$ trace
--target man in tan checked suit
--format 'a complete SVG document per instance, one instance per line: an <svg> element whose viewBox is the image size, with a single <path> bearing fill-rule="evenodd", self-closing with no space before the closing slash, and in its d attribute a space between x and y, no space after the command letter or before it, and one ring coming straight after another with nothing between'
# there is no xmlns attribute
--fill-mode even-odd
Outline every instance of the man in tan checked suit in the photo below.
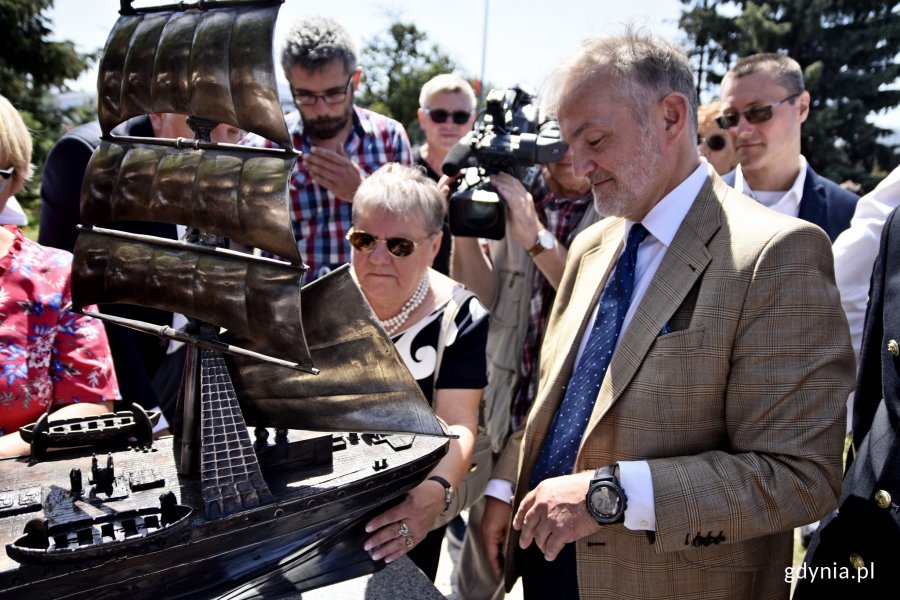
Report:
<svg viewBox="0 0 900 600"><path fill-rule="evenodd" d="M522 573L525 597L633 599L662 598L788 598L785 570L792 562L792 529L821 517L835 507L840 484L846 397L854 381L854 358L834 279L829 238L817 226L773 212L725 185L696 152L696 98L691 67L683 53L664 41L630 30L621 36L587 40L550 80L563 136L573 148L575 174L589 176L598 212L611 216L583 233L573 242L542 346L540 388L523 434L505 451L494 475L515 483L512 504L489 498L481 531L497 573L505 566L507 590ZM598 302L629 232L639 222L650 234L638 247L634 290L612 358L596 397L570 474L543 479L532 489L532 473L593 324ZM609 466L602 484L622 488L624 515L603 505L597 469Z"/></svg>

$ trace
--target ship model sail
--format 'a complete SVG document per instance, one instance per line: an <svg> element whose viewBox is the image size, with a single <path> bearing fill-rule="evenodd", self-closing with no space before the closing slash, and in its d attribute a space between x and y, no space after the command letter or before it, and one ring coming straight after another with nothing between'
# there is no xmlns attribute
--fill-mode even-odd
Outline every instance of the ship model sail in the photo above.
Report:
<svg viewBox="0 0 900 600"><path fill-rule="evenodd" d="M108 39L98 73L98 117L105 137L90 160L82 189L82 224L73 259L72 294L75 308L125 302L185 314L190 322L181 329L98 314L110 327L123 326L189 344L174 436L148 441L150 418L139 406L86 421L47 422L46 417L24 432L36 447L32 461L0 460L0 532L7 554L0 557L0 599L36 595L59 598L166 597L257 598L309 589L379 569L363 549L364 523L421 481L447 451L447 430L434 415L346 267L301 288L305 271L290 224L287 183L298 154L291 146L276 92L271 42L280 2L227 0L138 8L123 0L119 18ZM159 112L186 113L196 139L150 139L112 136L112 128L130 117ZM221 122L277 141L284 149L263 150L210 142L209 132ZM179 242L117 231L116 222L155 221L186 226L187 235ZM227 250L229 240L279 258Z"/></svg>

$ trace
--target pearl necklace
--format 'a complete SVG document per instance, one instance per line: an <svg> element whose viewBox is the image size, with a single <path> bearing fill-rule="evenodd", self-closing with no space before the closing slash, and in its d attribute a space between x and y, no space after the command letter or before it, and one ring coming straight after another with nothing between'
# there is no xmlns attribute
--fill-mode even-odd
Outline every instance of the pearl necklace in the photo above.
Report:
<svg viewBox="0 0 900 600"><path fill-rule="evenodd" d="M413 295L403 306L399 314L386 320L380 320L381 325L389 335L393 335L405 323L412 312L421 305L427 294L429 287L429 276L427 270L418 287Z"/></svg>

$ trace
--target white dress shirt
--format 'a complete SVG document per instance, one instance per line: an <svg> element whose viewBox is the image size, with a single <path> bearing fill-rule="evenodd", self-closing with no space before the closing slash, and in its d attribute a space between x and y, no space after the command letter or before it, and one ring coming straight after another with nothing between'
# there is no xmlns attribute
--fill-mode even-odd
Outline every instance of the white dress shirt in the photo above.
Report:
<svg viewBox="0 0 900 600"><path fill-rule="evenodd" d="M893 170L875 189L861 198L858 202L848 229L839 234L833 244L836 283L840 292L842 305L849 322L853 347L858 359L859 354L871 279L875 259L879 251L882 231L887 217L900 203L900 167Z"/></svg>
<svg viewBox="0 0 900 600"><path fill-rule="evenodd" d="M776 191L758 191L751 188L742 173L739 163L735 169L734 188L755 199L766 207L788 216L797 217L799 213L807 170L808 163L804 156L799 155L799 173L789 190Z"/></svg>
<svg viewBox="0 0 900 600"><path fill-rule="evenodd" d="M680 184L656 204L641 222L650 234L638 248L634 289L631 302L623 322L622 333L627 329L636 310L685 217L707 178L709 166L702 160L700 165ZM655 530L655 513L652 480L649 465L644 461L619 461L619 482L625 491L628 498L624 525L631 530ZM513 483L495 479L490 482L484 494L509 502L512 497ZM583 336L580 343L575 364L580 361L589 336ZM590 333L599 307L598 302L584 331ZM626 220L624 235L626 239L634 222ZM613 279L611 273L608 282Z"/></svg>

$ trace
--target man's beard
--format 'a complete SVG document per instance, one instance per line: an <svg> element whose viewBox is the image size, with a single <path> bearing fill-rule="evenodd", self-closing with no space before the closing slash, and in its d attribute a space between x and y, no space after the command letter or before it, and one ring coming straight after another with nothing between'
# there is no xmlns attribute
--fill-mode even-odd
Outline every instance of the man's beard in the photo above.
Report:
<svg viewBox="0 0 900 600"><path fill-rule="evenodd" d="M335 117L322 117L315 119L303 119L303 124L304 132L310 137L323 140L334 138L344 129L349 122L352 116L352 105L350 105L342 115Z"/></svg>
<svg viewBox="0 0 900 600"><path fill-rule="evenodd" d="M623 216L628 214L643 203L649 202L646 195L656 175L656 171L661 159L661 153L650 128L641 128L638 155L640 162L634 162L630 164L627 171L620 173L614 178L613 184L616 188L613 192L601 196L596 189L592 187L595 209L601 216Z"/></svg>

